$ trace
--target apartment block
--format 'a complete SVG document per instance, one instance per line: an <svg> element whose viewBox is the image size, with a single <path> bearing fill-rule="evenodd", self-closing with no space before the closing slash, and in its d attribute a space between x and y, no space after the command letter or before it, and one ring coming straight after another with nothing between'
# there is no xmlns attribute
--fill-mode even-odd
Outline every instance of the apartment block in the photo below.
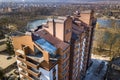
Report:
<svg viewBox="0 0 120 80"><path fill-rule="evenodd" d="M90 61L92 41L93 34L96 21L93 16L92 10L91 12L87 14L91 17L87 20L91 20L89 22L89 24L85 22L80 19L81 16L79 12L77 12L72 16L63 17L59 17L55 19L48 19L46 24L42 25L42 29L38 29L27 33L23 35L13 36L12 38L15 51L16 52L17 64L20 75L20 79L25 80L82 80L82 77L85 76L86 71L88 67Z"/></svg>
<svg viewBox="0 0 120 80"><path fill-rule="evenodd" d="M84 77L89 66L91 54L92 39L93 37L94 28L96 23L96 18L95 20L94 15L92 11L91 12L89 11L83 15L83 12L81 16L80 12L76 11L78 12L74 13L73 21L72 26L72 33L70 49L70 70L69 77L70 75L70 80L82 80L83 76ZM86 17L85 19L87 19L87 20L83 20L81 19L85 16L84 15L86 16L84 17L89 16L88 19ZM91 19L89 18L92 17ZM89 24L88 22L89 20Z"/></svg>

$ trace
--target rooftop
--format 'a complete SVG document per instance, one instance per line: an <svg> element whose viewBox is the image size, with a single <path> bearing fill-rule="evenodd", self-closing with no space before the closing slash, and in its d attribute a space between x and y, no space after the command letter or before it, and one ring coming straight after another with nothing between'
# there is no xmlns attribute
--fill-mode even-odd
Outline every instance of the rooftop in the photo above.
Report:
<svg viewBox="0 0 120 80"><path fill-rule="evenodd" d="M9 66L15 63L16 62L16 58L14 57L10 58L12 59L7 60L7 56L8 57L10 56L5 52L1 52L0 55L0 68L5 69Z"/></svg>
<svg viewBox="0 0 120 80"><path fill-rule="evenodd" d="M66 43L53 36L48 32L45 30L40 30L36 32L35 31L33 38L34 41L38 41L40 46L44 47L44 50L46 47L43 46L48 46L47 49L46 50L52 52L54 52L57 48L61 48L63 51L70 46L69 45L69 44ZM45 42L43 45L42 42ZM50 48L50 49L49 50L49 48ZM52 49L52 50L51 51L51 49Z"/></svg>
<svg viewBox="0 0 120 80"><path fill-rule="evenodd" d="M81 13L91 13L93 11L91 10L86 10L84 11L79 12Z"/></svg>
<svg viewBox="0 0 120 80"><path fill-rule="evenodd" d="M36 20L32 21L27 24L27 28L28 30L37 29L38 27L39 26L44 25L42 24L47 23L47 20Z"/></svg>
<svg viewBox="0 0 120 80"><path fill-rule="evenodd" d="M53 21L54 19L54 22L64 23L64 21L68 18L63 16L57 16L59 17L53 19L51 18L47 20L49 21Z"/></svg>

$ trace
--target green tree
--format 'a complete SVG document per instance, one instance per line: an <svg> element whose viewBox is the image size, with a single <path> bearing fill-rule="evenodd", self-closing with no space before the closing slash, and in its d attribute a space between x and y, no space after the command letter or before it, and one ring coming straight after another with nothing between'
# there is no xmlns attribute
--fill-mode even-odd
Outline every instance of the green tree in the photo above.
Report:
<svg viewBox="0 0 120 80"><path fill-rule="evenodd" d="M7 39L6 43L7 47L7 51L10 55L14 54L14 50L11 38L8 36L6 37Z"/></svg>
<svg viewBox="0 0 120 80"><path fill-rule="evenodd" d="M104 35L105 35L104 31L98 30L96 30L95 35L95 39L97 43L97 48L100 53L104 48L105 46L104 39Z"/></svg>
<svg viewBox="0 0 120 80"><path fill-rule="evenodd" d="M3 73L1 66L0 68L0 80L2 79L4 74Z"/></svg>
<svg viewBox="0 0 120 80"><path fill-rule="evenodd" d="M114 46L114 57L120 57L120 38L118 38L115 43Z"/></svg>
<svg viewBox="0 0 120 80"><path fill-rule="evenodd" d="M0 21L0 26L1 26L6 28L9 24L10 21L9 18L5 17L6 18L1 18Z"/></svg>

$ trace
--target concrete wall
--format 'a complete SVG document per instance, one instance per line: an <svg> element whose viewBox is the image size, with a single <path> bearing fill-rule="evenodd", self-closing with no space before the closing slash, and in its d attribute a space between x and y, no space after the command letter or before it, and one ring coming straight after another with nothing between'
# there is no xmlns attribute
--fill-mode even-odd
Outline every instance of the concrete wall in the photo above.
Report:
<svg viewBox="0 0 120 80"><path fill-rule="evenodd" d="M56 32L55 36L59 39L63 41L64 41L64 23L56 23L55 26L55 32Z"/></svg>
<svg viewBox="0 0 120 80"><path fill-rule="evenodd" d="M53 21L48 21L47 26L47 28L44 27L45 31L46 29L51 35L55 34L53 32L53 26L54 28Z"/></svg>
<svg viewBox="0 0 120 80"><path fill-rule="evenodd" d="M53 80L53 68L49 71L46 70L42 68L39 68L39 72L41 72L40 78L38 79L43 80ZM56 72L56 80L58 80L58 65L55 66Z"/></svg>
<svg viewBox="0 0 120 80"><path fill-rule="evenodd" d="M48 25L47 23L48 27L46 28L45 26L44 29L46 30L51 34L59 39L63 41L67 41L66 42L70 41L71 37L72 21L72 18L70 17L65 18L67 19L60 20L62 19L58 20L60 19L56 20L48 21ZM69 30L71 31L66 34L66 31L70 31Z"/></svg>
<svg viewBox="0 0 120 80"><path fill-rule="evenodd" d="M69 42L70 42L71 38L72 30L72 18L68 18L65 22L65 28L64 32L65 38L64 36L64 41Z"/></svg>
<svg viewBox="0 0 120 80"><path fill-rule="evenodd" d="M89 25L90 23L90 14L88 13L81 13L80 16L81 14L80 20L81 20L87 24Z"/></svg>
<svg viewBox="0 0 120 80"><path fill-rule="evenodd" d="M31 53L34 53L34 48L32 39L31 35L27 35L23 36L18 36L12 37L13 43L13 44L15 51L21 49L22 51L22 45L25 45L29 47L29 50L27 50Z"/></svg>

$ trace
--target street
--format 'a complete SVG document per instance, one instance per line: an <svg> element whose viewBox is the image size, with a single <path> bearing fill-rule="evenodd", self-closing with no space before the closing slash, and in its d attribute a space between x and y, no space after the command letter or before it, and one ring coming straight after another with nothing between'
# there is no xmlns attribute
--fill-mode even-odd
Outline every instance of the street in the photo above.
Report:
<svg viewBox="0 0 120 80"><path fill-rule="evenodd" d="M99 74L97 73L96 72L97 68L99 68L100 64L102 61L103 60L93 59L92 60L93 62L91 66L88 70L84 79L85 80L104 80L104 76L106 72L107 66L107 62L104 63L104 65Z"/></svg>

